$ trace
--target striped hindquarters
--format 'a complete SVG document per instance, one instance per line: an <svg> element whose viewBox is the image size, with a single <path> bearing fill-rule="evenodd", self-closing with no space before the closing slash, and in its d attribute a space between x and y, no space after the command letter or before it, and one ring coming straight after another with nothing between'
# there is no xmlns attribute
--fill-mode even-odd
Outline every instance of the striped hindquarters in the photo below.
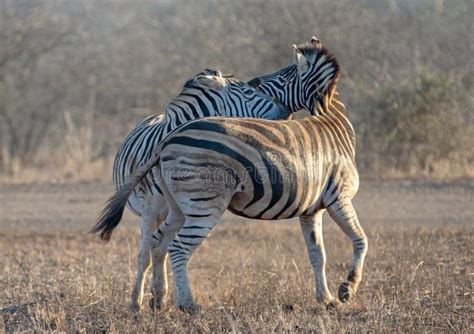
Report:
<svg viewBox="0 0 474 334"><path fill-rule="evenodd" d="M126 138L119 149L115 158L113 169L113 180L117 190L124 185L131 173L150 158L154 149L168 133L164 116L151 116L141 121ZM161 191L154 180L154 174L152 169L135 189L127 202L127 206L136 214L140 215L141 210L139 198L145 193L150 194L161 194Z"/></svg>

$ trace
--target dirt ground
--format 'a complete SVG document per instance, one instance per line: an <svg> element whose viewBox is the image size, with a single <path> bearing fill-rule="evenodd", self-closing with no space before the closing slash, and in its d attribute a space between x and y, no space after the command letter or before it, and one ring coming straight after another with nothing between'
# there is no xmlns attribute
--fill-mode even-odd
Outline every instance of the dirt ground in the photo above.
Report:
<svg viewBox="0 0 474 334"><path fill-rule="evenodd" d="M335 310L327 310L316 303L314 296L314 279L297 221L265 222L250 221L227 214L196 254L190 265L190 275L195 295L202 308L195 314L185 314L172 306L172 295L165 309L153 313L146 306L140 315L132 315L128 310L139 238L138 219L128 212L109 244L104 245L87 234L98 212L113 188L111 184L95 182L67 184L0 184L0 314L5 332L27 331L106 332L174 332L179 331L210 332L233 331L240 332L299 331L336 332L372 331L379 332L474 332L473 286L474 272L474 179L451 182L439 182L420 180L386 181L363 180L354 203L369 239L369 248L362 285L355 302ZM328 262L328 280L333 294L346 275L351 259L351 243L327 215L324 220L324 232ZM173 282L170 275L170 296Z"/></svg>

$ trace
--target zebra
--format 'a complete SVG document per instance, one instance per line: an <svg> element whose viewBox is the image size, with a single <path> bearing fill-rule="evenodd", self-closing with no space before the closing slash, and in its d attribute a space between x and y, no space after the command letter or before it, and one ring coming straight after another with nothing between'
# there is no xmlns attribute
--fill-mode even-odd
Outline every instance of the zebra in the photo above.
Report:
<svg viewBox="0 0 474 334"><path fill-rule="evenodd" d="M314 99L308 103L314 107L312 116L299 120L273 121L258 119L233 119L214 117L193 121L182 126L164 140L154 151L149 161L134 171L126 184L111 197L98 222L102 231L110 231L103 222L123 211L128 196L151 168L158 166L159 185L168 203L169 212L166 220L153 235L152 255L158 259L164 259L168 250L172 264L175 287L175 302L181 309L192 311L197 307L190 288L187 268L192 254L217 223L226 209L238 215L254 219L273 220L299 217L300 223L315 276L317 301L334 307L340 302L348 302L355 295L362 279L363 264L368 247L367 238L358 220L352 201L359 187L359 179L355 161L355 139L354 130L343 105L336 98L336 85L339 75L339 66L335 57L318 41L306 47L298 47L298 70L303 72L315 66L318 80L306 86L314 90ZM338 287L338 300L334 298L328 288L325 273L326 259L322 231L322 214L326 210L352 241L353 249L353 261L346 280Z"/></svg>
<svg viewBox="0 0 474 334"><path fill-rule="evenodd" d="M320 43L318 39L313 36L309 43L309 48L303 45L299 47L293 44L294 50L294 63L272 74L256 78L250 81L249 84L256 87L263 92L269 95L284 101L286 107L292 112L299 110L303 108L311 112L313 109L312 102L314 99L311 89L318 78L315 74L318 69L318 64L312 64L317 66L309 66L304 53L308 53L307 57L311 57L311 48L318 47ZM167 286L166 277L161 278L164 274L166 270L164 262L166 258L158 258L154 257L153 266L152 298L150 301L150 307L160 307L167 293ZM163 198L159 196L155 200L154 206L150 204L148 207L151 208L154 215L161 213L159 221L164 219L166 212L159 210L167 204L160 202ZM151 234L150 228L145 230L142 227L142 240L146 241L150 240ZM113 224L109 216L109 225L113 229L119 222L121 215L117 215ZM136 296L136 291L142 291L137 286L132 294ZM132 301L132 310L140 309L135 305ZM96 227L97 232L102 227ZM105 224L100 224L105 229ZM152 226L149 223L144 226Z"/></svg>
<svg viewBox="0 0 474 334"><path fill-rule="evenodd" d="M148 160L155 146L170 132L184 123L193 119L217 115L239 117L258 117L270 119L283 119L289 117L289 110L275 99L268 97L257 91L252 87L230 76L224 76L220 71L210 70L205 70L186 82L181 92L166 106L164 115L155 115L147 117L140 121L123 142L116 155L113 167L113 179L116 189L120 189L133 170ZM131 310L138 310L142 302L143 294L144 280L151 264L150 249L150 237L167 215L166 203L159 188L153 179L153 170L136 187L128 200L127 206L132 212L141 217L141 230L140 249L137 259L137 275L131 298ZM167 284L162 281L155 284Z"/></svg>

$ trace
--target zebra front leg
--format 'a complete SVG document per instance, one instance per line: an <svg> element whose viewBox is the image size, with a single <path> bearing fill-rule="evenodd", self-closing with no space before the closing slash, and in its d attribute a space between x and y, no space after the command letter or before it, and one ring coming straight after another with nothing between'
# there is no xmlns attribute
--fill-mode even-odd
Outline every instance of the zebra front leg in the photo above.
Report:
<svg viewBox="0 0 474 334"><path fill-rule="evenodd" d="M313 215L300 217L300 226L306 243L310 261L314 271L316 284L316 297L318 301L327 305L335 304L335 299L330 292L328 288L325 271L326 261L326 256L323 239L322 228L322 217L324 210L321 210Z"/></svg>
<svg viewBox="0 0 474 334"><path fill-rule="evenodd" d="M150 239L153 232L156 228L156 217L152 214L150 205L147 203L142 206L142 214L140 222L141 234L139 254L137 258L136 275L135 285L132 291L130 309L135 312L140 310L142 306L144 285L146 276L152 264L150 250Z"/></svg>
<svg viewBox="0 0 474 334"><path fill-rule="evenodd" d="M170 244L169 249L170 259L172 264L175 287L175 293L176 303L179 308L184 311L193 312L197 310L199 306L195 303L189 283L188 270L188 264L193 253L199 246L219 220L220 216L206 215L194 215L192 216L186 216L184 225L178 234L176 239Z"/></svg>
<svg viewBox="0 0 474 334"><path fill-rule="evenodd" d="M368 243L367 238L360 224L355 210L351 201L346 199L347 200L338 200L327 208L330 215L336 222L347 236L352 239L353 247L353 262L346 281L341 284L338 291L339 300L343 302L348 302L356 293L362 278L363 266L368 247Z"/></svg>

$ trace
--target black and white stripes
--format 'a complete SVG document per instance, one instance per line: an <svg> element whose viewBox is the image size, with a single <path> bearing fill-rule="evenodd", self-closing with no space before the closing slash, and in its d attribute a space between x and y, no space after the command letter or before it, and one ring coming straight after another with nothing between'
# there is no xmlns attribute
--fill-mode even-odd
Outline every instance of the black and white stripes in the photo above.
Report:
<svg viewBox="0 0 474 334"><path fill-rule="evenodd" d="M259 92L249 85L232 78L222 76L219 71L208 70L197 75L185 84L180 94L170 101L166 108L163 116L150 116L141 121L137 125L125 139L116 156L113 169L113 178L116 189L120 188L135 169L149 160L154 149L164 137L182 124L195 119L217 115L233 117L253 117L271 119L287 119L290 113L288 109L277 100ZM167 215L167 204L155 179L156 169L147 174L136 187L128 199L128 207L136 214L141 216L141 238L140 251L137 262L137 279L132 295L132 308L137 310L142 302L144 278L151 264L150 251L150 237ZM119 224L121 214L108 221L110 226ZM166 284L166 282L160 283L155 280L154 285ZM155 272L154 276L161 274Z"/></svg>
<svg viewBox="0 0 474 334"><path fill-rule="evenodd" d="M187 265L194 251L217 223L226 209L245 217L271 220L295 217L300 217L300 222L316 277L316 294L319 301L329 304L336 303L327 286L325 274L325 255L321 224L322 213L326 210L352 240L354 255L348 278L339 288L339 300L346 301L352 297L360 284L364 259L367 251L367 239L359 223L351 201L358 189L359 180L355 162L355 147L354 132L343 105L336 98L335 86L339 73L338 61L314 37L307 46L296 48L296 78L286 80L286 86L267 84L273 95L278 97L278 87L289 89L282 94L288 106L311 108L313 116L302 120L278 121L213 117L184 124L160 144L145 165L133 172L130 181L112 198L99 223L124 206L124 200L151 168L158 166L159 184L169 208L168 217L154 235L152 250L154 260L163 261L169 249L174 275L177 305L184 309L193 309L195 305L189 283ZM280 76L267 76L269 80L280 80ZM265 85L265 81L259 78L256 86ZM163 288L157 295L163 295ZM290 66L285 73L292 71Z"/></svg>
<svg viewBox="0 0 474 334"><path fill-rule="evenodd" d="M224 78L219 71L207 70L187 81L179 95L172 99L165 109L164 115L147 117L139 122L126 138L117 153L113 169L113 179L116 189L120 188L133 170L148 160L154 147L169 133L181 125L191 120L212 116L249 117L272 119L286 119L290 114L286 107L271 98L257 91L251 86L232 78ZM153 178L151 172L140 184L129 199L128 206L134 213L141 215L141 199L161 193Z"/></svg>

